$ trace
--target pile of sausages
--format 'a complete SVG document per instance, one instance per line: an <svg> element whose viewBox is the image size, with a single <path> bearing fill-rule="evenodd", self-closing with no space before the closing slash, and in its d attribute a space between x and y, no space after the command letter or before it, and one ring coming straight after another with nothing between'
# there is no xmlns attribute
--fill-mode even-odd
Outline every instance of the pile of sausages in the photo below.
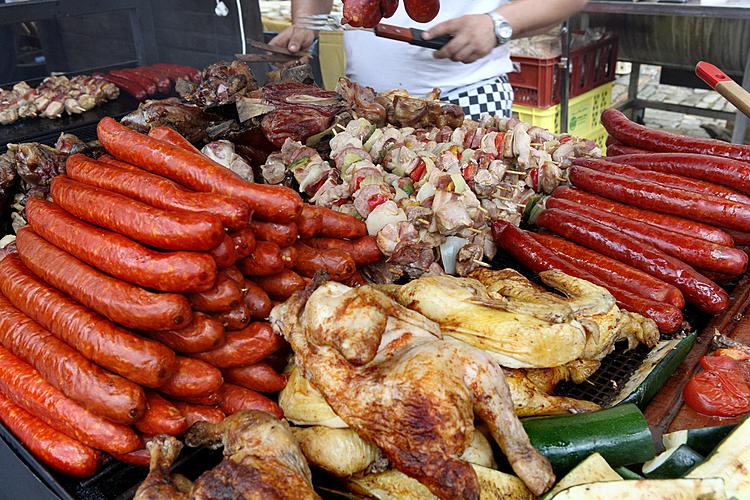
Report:
<svg viewBox="0 0 750 500"><path fill-rule="evenodd" d="M169 94L178 78L188 78L196 82L201 73L193 67L170 64L155 64L153 65L113 70L101 76L138 100L142 101L158 93Z"/></svg>
<svg viewBox="0 0 750 500"><path fill-rule="evenodd" d="M145 136L107 118L98 125L98 138L109 154L96 160L77 154L67 160L67 175L54 178L51 188L52 202L31 198L26 208L29 225L17 232L16 253L8 253L0 263L0 419L41 461L66 474L83 477L94 474L105 453L127 462L147 466L146 441L155 434L179 435L197 420L216 421L243 409L258 409L282 417L281 409L265 394L282 390L288 348L266 320L275 302L287 299L320 270L353 284L361 280L355 265L378 261L382 257L361 221L333 211L304 205L296 192L286 187L251 184L200 154L191 144L171 129L155 129Z"/></svg>
<svg viewBox="0 0 750 500"><path fill-rule="evenodd" d="M618 111L611 109L603 113L602 122L613 138L606 159L576 159L569 170L570 185L555 190L533 222L547 233L526 232L499 222L493 227L496 243L535 272L556 268L607 288L623 308L653 319L664 333L674 332L682 323L681 311L686 302L709 314L716 314L728 307L728 294L716 283L732 280L746 271L749 257L742 248L750 244L750 147L705 139L689 138L650 129L632 122Z"/></svg>

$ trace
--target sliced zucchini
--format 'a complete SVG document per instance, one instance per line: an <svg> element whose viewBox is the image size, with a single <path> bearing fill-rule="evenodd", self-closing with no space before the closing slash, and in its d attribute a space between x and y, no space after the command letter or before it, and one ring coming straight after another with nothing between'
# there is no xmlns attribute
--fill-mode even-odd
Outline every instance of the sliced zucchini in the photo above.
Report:
<svg viewBox="0 0 750 500"><path fill-rule="evenodd" d="M640 410L634 404L627 404L593 412L574 415L547 417L534 417L521 420L532 443L551 463L556 474L560 476L566 473L592 453L598 452L613 467L641 463L654 457L655 450L648 424Z"/></svg>
<svg viewBox="0 0 750 500"><path fill-rule="evenodd" d="M726 425L689 429L677 431L663 435L662 440L665 449L675 448L682 444L686 444L699 453L705 456L709 455L718 445L736 426L736 424L728 424Z"/></svg>
<svg viewBox="0 0 750 500"><path fill-rule="evenodd" d="M574 486L562 491L554 496L553 500L687 500L726 500L727 496L724 490L724 482L719 477L709 479L638 480L628 480L609 482L601 482Z"/></svg>
<svg viewBox="0 0 750 500"><path fill-rule="evenodd" d="M606 461L599 453L593 453L587 458L575 467L564 477L546 494L542 498L542 500L553 497L556 493L576 485L605 481L612 481L623 480L620 476Z"/></svg>
<svg viewBox="0 0 750 500"><path fill-rule="evenodd" d="M645 479L641 475L634 472L626 467L619 467L615 469L618 474L624 479L629 480L638 480Z"/></svg>
<svg viewBox="0 0 750 500"><path fill-rule="evenodd" d="M626 383L610 405L625 404L632 403L643 409L660 389L683 360L691 349L697 337L697 333L693 332L683 338L668 340L660 342L653 348L641 365Z"/></svg>
<svg viewBox="0 0 750 500"><path fill-rule="evenodd" d="M675 448L668 449L651 460L645 462L642 468L643 473L646 477L654 479L670 479L682 477L687 472L704 460L704 457L696 452L685 443Z"/></svg>
<svg viewBox="0 0 750 500"><path fill-rule="evenodd" d="M539 214L544 208L545 204L545 197L541 195L532 196L527 202L524 208L522 219L523 220L530 224L534 223L536 218Z"/></svg>
<svg viewBox="0 0 750 500"><path fill-rule="evenodd" d="M742 499L750 498L750 419L746 419L732 431L706 459L703 463L696 467L685 476L689 478L712 478L716 477L723 478L725 483L727 494Z"/></svg>
<svg viewBox="0 0 750 500"><path fill-rule="evenodd" d="M423 484L393 468L385 472L374 474L369 474L363 477L352 477L348 483L349 488L356 494L366 495L381 500L438 500ZM518 477L495 470L471 464L476 472L480 488L480 500L489 500L512 499L517 500L531 500L535 498L522 481Z"/></svg>

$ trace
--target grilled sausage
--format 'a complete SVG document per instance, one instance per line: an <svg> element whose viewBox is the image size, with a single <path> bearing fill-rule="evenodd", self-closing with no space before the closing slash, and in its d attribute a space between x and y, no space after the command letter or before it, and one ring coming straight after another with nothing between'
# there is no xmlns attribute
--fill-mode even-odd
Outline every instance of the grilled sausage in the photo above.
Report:
<svg viewBox="0 0 750 500"><path fill-rule="evenodd" d="M16 243L21 260L35 274L54 287L70 296L77 301L113 321L127 327L142 330L169 330L183 328L189 324L192 319L192 314L188 300L183 296L175 294L156 294L101 273L48 243L37 235L27 226L18 231Z"/></svg>
<svg viewBox="0 0 750 500"><path fill-rule="evenodd" d="M170 331L158 331L142 332L147 336L162 343L177 352L182 353L194 353L207 351L215 349L224 344L224 328L221 323L201 313L195 313L193 322L183 329Z"/></svg>
<svg viewBox="0 0 750 500"><path fill-rule="evenodd" d="M160 343L141 338L111 323L40 280L29 271L17 255L9 255L0 262L0 291L10 300L12 304L63 341L80 352L86 358L103 367L137 383L150 387L162 385L172 374L176 366L174 352Z"/></svg>
<svg viewBox="0 0 750 500"><path fill-rule="evenodd" d="M615 144L607 145L606 154L608 158L613 157L624 155L633 154L648 154L649 152L645 150L629 146L626 146L622 144L617 143Z"/></svg>
<svg viewBox="0 0 750 500"><path fill-rule="evenodd" d="M288 270L284 270L272 276L257 277L252 280L269 295L272 299L284 301L288 299L295 292L305 288L306 284L305 280L295 272Z"/></svg>
<svg viewBox="0 0 750 500"><path fill-rule="evenodd" d="M197 311L208 313L228 312L240 305L242 301L242 293L238 285L232 280L224 274L219 274L216 283L213 288L206 292L193 294L189 296L192 307Z"/></svg>
<svg viewBox="0 0 750 500"><path fill-rule="evenodd" d="M280 272L286 268L282 259L279 246L274 243L263 241L257 241L254 251L244 259L238 262L237 266L244 275L249 277L264 276L269 276Z"/></svg>
<svg viewBox="0 0 750 500"><path fill-rule="evenodd" d="M189 428L195 423L201 421L212 423L219 423L226 417L220 409L208 406L191 404L180 401L173 401L171 402L185 417Z"/></svg>
<svg viewBox="0 0 750 500"><path fill-rule="evenodd" d="M440 8L440 4L439 0L404 0L405 9L410 18L420 23L426 23L432 21L437 15Z"/></svg>
<svg viewBox="0 0 750 500"><path fill-rule="evenodd" d="M104 73L103 78L109 82L115 84L117 87L131 95L139 101L145 100L148 96L145 88L141 85L134 81L113 75Z"/></svg>
<svg viewBox="0 0 750 500"><path fill-rule="evenodd" d="M367 235L367 231L365 223L351 216L325 207L317 206L312 206L312 209L317 212L321 220L321 224L320 228L314 236L334 238L351 239L361 238Z"/></svg>
<svg viewBox="0 0 750 500"><path fill-rule="evenodd" d="M209 364L196 359L178 357L177 362L177 369L173 375L165 384L158 388L158 391L169 396L178 397L201 397L217 391L222 384L223 380L221 372Z"/></svg>
<svg viewBox="0 0 750 500"><path fill-rule="evenodd" d="M297 239L297 229L296 224L292 223L285 224L259 221L250 221L250 228L253 232L256 239L274 243L280 247L287 247L293 244Z"/></svg>
<svg viewBox="0 0 750 500"><path fill-rule="evenodd" d="M312 278L316 272L323 270L327 272L331 280L340 281L349 278L356 270L356 265L352 257L340 250L334 249L314 249L301 242L297 242L294 246L297 253L297 257L294 270L304 277Z"/></svg>
<svg viewBox="0 0 750 500"><path fill-rule="evenodd" d="M216 279L216 264L210 256L196 252L159 252L151 250L119 234L104 230L84 222L72 216L57 206L44 200L32 198L27 201L26 212L28 222L35 232L49 242L90 265L114 277L152 289L171 292L200 292L209 290Z"/></svg>
<svg viewBox="0 0 750 500"><path fill-rule="evenodd" d="M148 95L152 95L156 93L157 89L156 83L149 78L123 69L119 70L118 69L110 71L110 75L135 82L142 86Z"/></svg>
<svg viewBox="0 0 750 500"><path fill-rule="evenodd" d="M284 345L283 339L275 333L269 323L258 322L252 324L240 331L226 333L226 343L216 350L195 354L194 357L222 369L246 366L260 361L280 348Z"/></svg>
<svg viewBox="0 0 750 500"><path fill-rule="evenodd" d="M303 242L313 248L322 249L335 249L343 251L352 257L357 266L361 266L375 263L383 259L383 255L377 244L376 237L370 235L354 240L345 240L333 238L311 238Z"/></svg>
<svg viewBox="0 0 750 500"><path fill-rule="evenodd" d="M149 136L185 150L188 151L200 154L200 151L189 141L180 134L180 133L173 129L168 127L155 127L150 129L148 133Z"/></svg>
<svg viewBox="0 0 750 500"><path fill-rule="evenodd" d="M286 386L286 378L275 371L271 366L266 363L261 362L249 366L226 369L222 371L225 380L229 383L237 385L259 392L272 393L281 391Z"/></svg>
<svg viewBox="0 0 750 500"><path fill-rule="evenodd" d="M148 435L166 434L174 436L179 435L187 429L187 421L180 411L165 399L154 392L147 391L148 409L142 419L135 423L135 427L141 432Z"/></svg>
<svg viewBox="0 0 750 500"><path fill-rule="evenodd" d="M302 211L295 221L295 225L297 226L298 236L302 239L308 239L313 237L320 233L323 223L321 214L316 209L314 205L305 204Z"/></svg>
<svg viewBox="0 0 750 500"><path fill-rule="evenodd" d="M227 332L232 332L244 329L249 323L252 318L251 312L243 302L236 307L228 312L220 313L216 313L212 315L213 319L221 323Z"/></svg>
<svg viewBox="0 0 750 500"><path fill-rule="evenodd" d="M268 398L254 391L231 384L224 383L220 391L220 407L223 412L229 415L245 410L257 410L269 413L280 419L283 418L283 412L279 406Z"/></svg>
<svg viewBox="0 0 750 500"><path fill-rule="evenodd" d="M262 320L267 319L273 306L268 294L260 287L250 280L245 281L246 294L244 298L244 302L250 313L252 319L257 320Z"/></svg>
<svg viewBox="0 0 750 500"><path fill-rule="evenodd" d="M253 252L256 246L255 236L249 228L245 228L231 233L229 235L232 239L234 243L234 247L236 258L238 261L247 257Z"/></svg>
<svg viewBox="0 0 750 500"><path fill-rule="evenodd" d="M244 290L246 281L243 275L236 266L231 266L219 272L231 280L239 287L242 292L242 296L246 295L246 291Z"/></svg>
<svg viewBox="0 0 750 500"><path fill-rule="evenodd" d="M237 260L237 255L235 251L235 242L230 236L225 234L220 244L216 247L210 250L209 254L212 256L215 261L218 268L223 269L234 265Z"/></svg>

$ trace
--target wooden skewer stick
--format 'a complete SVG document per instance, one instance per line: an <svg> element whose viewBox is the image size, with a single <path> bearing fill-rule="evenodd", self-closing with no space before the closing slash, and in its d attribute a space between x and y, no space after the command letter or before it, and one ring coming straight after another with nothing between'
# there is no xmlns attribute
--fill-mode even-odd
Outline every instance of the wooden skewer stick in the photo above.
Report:
<svg viewBox="0 0 750 500"><path fill-rule="evenodd" d="M480 260L476 259L472 259L472 263L473 261L476 265L487 268L491 268L491 265Z"/></svg>
<svg viewBox="0 0 750 500"><path fill-rule="evenodd" d="M516 202L510 198L505 197L501 197L497 196L499 197L494 197L502 201L504 201L513 204L517 206L524 206L527 204L523 203Z"/></svg>
<svg viewBox="0 0 750 500"><path fill-rule="evenodd" d="M489 213L488 210L480 206L477 207L482 213L487 214Z"/></svg>
<svg viewBox="0 0 750 500"><path fill-rule="evenodd" d="M416 221L426 225L430 225L430 221L427 220L423 218L417 218Z"/></svg>
<svg viewBox="0 0 750 500"><path fill-rule="evenodd" d="M505 174L523 175L527 175L527 172L523 171L511 170L506 170Z"/></svg>
<svg viewBox="0 0 750 500"><path fill-rule="evenodd" d="M471 227L468 228L468 230L477 234L484 234L485 231L481 230L477 228Z"/></svg>

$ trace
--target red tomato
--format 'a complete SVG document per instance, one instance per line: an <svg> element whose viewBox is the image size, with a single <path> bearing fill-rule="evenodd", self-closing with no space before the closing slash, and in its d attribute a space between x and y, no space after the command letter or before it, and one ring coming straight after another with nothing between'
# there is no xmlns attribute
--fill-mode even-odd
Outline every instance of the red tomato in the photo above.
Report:
<svg viewBox="0 0 750 500"><path fill-rule="evenodd" d="M537 191L539 187L539 183L538 176L539 178L539 173L537 168L533 168L535 169L532 169L529 175L530 175L532 186L531 186L534 191Z"/></svg>
<svg viewBox="0 0 750 500"><path fill-rule="evenodd" d="M496 137L495 140L495 146L498 152L498 155L501 156L503 148L503 143L505 136L505 132L498 132Z"/></svg>
<svg viewBox="0 0 750 500"><path fill-rule="evenodd" d="M741 369L740 364L736 360L726 356L720 356L713 355L709 356L703 356L700 361L700 363L704 370L709 371L733 371Z"/></svg>
<svg viewBox="0 0 750 500"><path fill-rule="evenodd" d="M712 416L730 417L744 414L750 411L750 388L742 371L738 369L734 370L721 369L701 372L690 379L683 392L685 402L692 408L701 413ZM715 356L710 356L709 358L722 358Z"/></svg>
<svg viewBox="0 0 750 500"><path fill-rule="evenodd" d="M387 198L382 194L378 193L371 196L368 200L368 205L370 209L370 210L374 210L375 208L381 204L386 202Z"/></svg>
<svg viewBox="0 0 750 500"><path fill-rule="evenodd" d="M422 158L419 158L416 166L409 175L413 182L417 182L423 177L426 171L426 164Z"/></svg>

